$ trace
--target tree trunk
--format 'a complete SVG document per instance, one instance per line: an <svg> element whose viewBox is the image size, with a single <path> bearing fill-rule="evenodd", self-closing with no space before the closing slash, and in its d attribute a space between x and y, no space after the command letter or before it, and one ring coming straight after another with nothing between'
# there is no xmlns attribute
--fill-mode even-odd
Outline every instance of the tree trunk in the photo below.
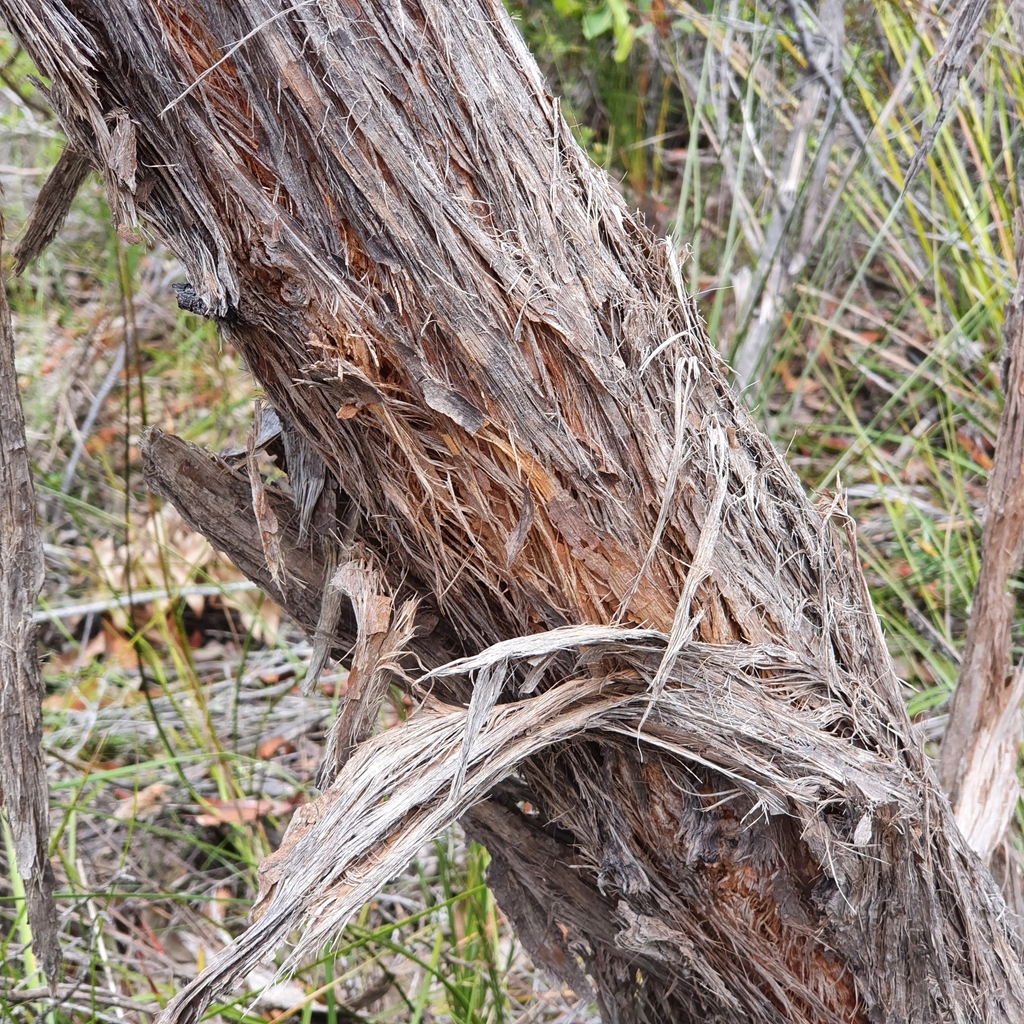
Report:
<svg viewBox="0 0 1024 1024"><path fill-rule="evenodd" d="M70 143L100 168L121 234L157 232L185 264L191 281L180 301L212 316L243 354L277 412L299 510L293 523L262 484L167 436L149 438L149 478L317 635L325 649L354 643L351 710L340 716L321 799L297 816L281 849L265 863L255 925L170 1004L165 1021L197 1021L206 1002L304 922L299 953L324 939L431 834L457 815L491 849L493 889L535 957L583 993L593 984L606 1021L1016 1021L1024 1001L1021 949L992 879L958 832L909 720L859 568L852 527L840 497L812 505L771 444L754 426L725 383L669 249L640 225L574 141L498 0L326 0L282 6L271 1L0 0L0 10L45 75ZM405 727L365 740L376 699L396 672L425 706ZM217 527L207 512L237 495Z"/></svg>
<svg viewBox="0 0 1024 1024"><path fill-rule="evenodd" d="M1024 210L1017 209L1015 228L1018 251L1018 285L1004 312L1003 406L987 496L979 576L976 584L958 680L943 741L939 774L959 827L971 846L988 862L1005 838L1008 823L1021 796L1017 768L1024 731L1020 705L1024 696L1024 661L1011 667L1011 635L1016 599L1007 591L1011 579L1024 565L1024 248ZM1016 871L1011 859L1005 874Z"/></svg>
<svg viewBox="0 0 1024 1024"><path fill-rule="evenodd" d="M15 863L7 867L18 872L24 888L26 907L15 907L17 916L26 913L32 936L32 947L51 986L56 983L60 957L56 908L52 895L54 878L48 855L48 786L41 747L42 727L41 701L44 694L32 614L44 577L43 553L36 521L36 505L16 368L14 335L4 285L0 278L0 814L5 816L0 825L11 838L7 853L13 852ZM31 953L23 953L28 968Z"/></svg>

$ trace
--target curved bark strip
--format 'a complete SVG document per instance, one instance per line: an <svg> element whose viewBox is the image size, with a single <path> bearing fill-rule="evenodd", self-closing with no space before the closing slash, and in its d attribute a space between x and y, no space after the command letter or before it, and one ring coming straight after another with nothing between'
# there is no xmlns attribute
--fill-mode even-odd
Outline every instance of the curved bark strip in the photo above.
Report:
<svg viewBox="0 0 1024 1024"><path fill-rule="evenodd" d="M348 867L329 877L290 858L267 909L237 947L176 1000L165 1021L192 1020L216 986L229 984L239 958L259 957L299 910L322 939L369 890L370 864L394 862L492 787L493 800L471 813L468 826L495 843L496 886L535 954L573 984L594 983L607 1021L1013 1021L1024 1003L1021 954L996 887L958 831L910 725L859 568L842 502L812 508L791 471L729 393L669 250L642 227L574 142L524 45L497 0L328 0L290 5L264 0L75 0L0 0L0 9L48 79L69 140L103 167L113 214L123 232L157 231L187 266L196 307L212 314L242 352L278 413L301 432L346 494L352 540L438 616L436 634L452 640L427 668L515 640L469 673L476 691L469 711L448 711L443 760L435 720L359 746L313 812L324 815L310 833ZM657 637L587 646L579 660L535 634L586 626L648 630ZM390 795L372 835L356 850L366 820L354 790ZM575 868L573 883L546 869L553 842ZM424 684L454 698L464 677L445 674ZM395 762L379 752L422 740L422 750ZM544 894L552 915L545 920L531 894Z"/></svg>
<svg viewBox="0 0 1024 1024"><path fill-rule="evenodd" d="M862 815L851 844L821 831L803 838L816 857L831 862L834 880L823 881L817 899L837 902L863 885L866 861L855 849L878 846L889 822L915 813L905 802L914 791L906 766L883 759L821 729L831 712L818 700L786 707L771 696L764 680L776 678L791 686L808 669L797 655L777 647L689 644L679 654L669 684L652 708L649 692L670 638L656 631L590 626L555 630L499 644L476 658L446 666L441 673L465 673L498 667L504 676L511 661L579 647L582 665L619 662L618 674L596 678L588 670L537 697L497 706L473 732L468 764L464 766L465 739L474 712L428 704L407 724L364 744L321 798L298 811L280 848L262 863L254 926L169 1004L162 1020L194 1024L212 996L230 987L301 924L304 928L291 963L325 948L348 920L429 839L530 759L554 748L585 771L588 744L596 738L611 757L638 747L649 764L668 763L676 784L692 799L691 818L701 818L700 791L687 773L712 764L733 791L732 807L749 821L763 820L780 845L792 841L793 815L814 822L823 804L853 806ZM741 1007L736 988L747 988L745 1003L764 1002L759 990L789 988L789 968L733 922L705 923L680 907L672 924L643 912L657 883L624 846L617 861L603 864L602 898L580 897L574 920L554 919L565 964L574 965L574 945L584 936L594 955L617 960L628 950L633 970L658 978L669 967L687 977L706 1002ZM826 1021L842 980L825 971L808 979L802 1008L781 1006L787 1019L801 1012ZM738 862L781 870L762 828L737 834ZM680 852L693 842L692 857L702 856L716 840L711 822L676 840ZM719 951L723 941L752 955L748 971L741 972ZM497 832L493 811L477 810L477 828ZM606 985L601 999L612 1006L620 991ZM626 899L612 900L613 892L637 898L638 911Z"/></svg>

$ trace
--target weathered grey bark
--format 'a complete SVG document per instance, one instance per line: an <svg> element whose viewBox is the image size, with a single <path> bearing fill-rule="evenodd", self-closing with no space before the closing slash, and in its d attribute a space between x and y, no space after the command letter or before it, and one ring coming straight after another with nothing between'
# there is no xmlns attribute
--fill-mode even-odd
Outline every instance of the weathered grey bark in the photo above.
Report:
<svg viewBox="0 0 1024 1024"><path fill-rule="evenodd" d="M417 680L414 660L364 637L361 673L401 667L426 707L405 726L360 745L264 866L255 925L168 1006L166 1021L197 1021L208 1000L303 922L307 944L322 940L434 830L458 815L493 848L496 890L537 958L583 990L592 981L608 1021L1017 1021L1024 998L1021 952L992 879L961 837L909 722L860 571L841 500L812 508L793 475L731 396L666 247L643 228L573 142L516 31L496 0L331 0L283 7L268 1L0 0L0 9L45 74L68 138L104 169L112 212L124 234L148 224L189 268L192 308L210 312L240 349L278 412L302 433L346 495L331 544L377 588L378 638L387 612L409 597L434 610L416 643L432 678ZM256 522L248 494L239 498L233 555L263 579L259 535L282 527ZM308 624L313 614L288 573L319 583L285 547L278 596ZM202 487L186 492L164 472L190 521L205 526ZM469 711L442 704L470 691Z"/></svg>
<svg viewBox="0 0 1024 1024"><path fill-rule="evenodd" d="M3 281L0 277L0 802L9 818L18 871L25 888L34 951L50 983L56 983L60 959L56 908L52 896L54 878L49 859L48 788L41 748L42 727L41 702L44 692L40 672L33 612L44 574L43 554L36 519L36 509L15 360L14 336Z"/></svg>
<svg viewBox="0 0 1024 1024"><path fill-rule="evenodd" d="M941 752L940 777L964 836L987 863L1002 840L1020 796L1017 769L1024 729L1020 706L1024 695L1024 661L1011 668L1011 631L1016 601L1008 591L1009 580L1024 565L1024 255L1021 251L1024 217L1018 209L1015 234L1019 253L1017 288L1005 311L1004 403L986 501L987 508L981 546L981 567L973 598L970 621L957 684Z"/></svg>

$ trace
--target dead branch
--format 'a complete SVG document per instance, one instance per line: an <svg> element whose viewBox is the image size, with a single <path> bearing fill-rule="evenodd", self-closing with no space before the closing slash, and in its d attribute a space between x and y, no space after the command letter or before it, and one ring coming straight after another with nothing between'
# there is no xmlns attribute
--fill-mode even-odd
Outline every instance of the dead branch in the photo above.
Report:
<svg viewBox="0 0 1024 1024"><path fill-rule="evenodd" d="M25 230L13 250L16 274L21 274L31 261L42 253L61 229L76 195L92 167L91 159L88 154L71 146L66 146L38 194Z"/></svg>
<svg viewBox="0 0 1024 1024"><path fill-rule="evenodd" d="M253 510L251 484L247 476L220 458L153 427L141 440L145 482L155 493L172 502L192 529L204 534L217 549L224 552L240 570L278 604L316 640L320 640L320 622L338 538L314 534L302 538L301 512L288 497L269 487L266 496L279 522L279 539L286 571L275 583L266 564L258 524ZM419 600L415 622L416 638L409 644L417 664L430 668L443 664L460 651L461 646L445 629L432 599L411 589L399 570L388 584L402 601ZM351 603L338 602L329 636L322 637L335 659L351 654L357 642L357 622ZM465 691L440 690L458 700Z"/></svg>
<svg viewBox="0 0 1024 1024"><path fill-rule="evenodd" d="M247 477L221 460L173 436L153 428L142 440L145 482L154 492L176 504L191 528L206 535L218 550L224 551L245 575L258 584L274 601L287 608L300 624L312 632L316 625L324 583L323 570L326 547L314 541L298 542L298 518L286 495L274 495L269 499L282 524L282 539L288 574L275 582L265 563L258 526L253 511L250 485ZM339 642L355 638L354 623L350 616L347 626L339 625Z"/></svg>

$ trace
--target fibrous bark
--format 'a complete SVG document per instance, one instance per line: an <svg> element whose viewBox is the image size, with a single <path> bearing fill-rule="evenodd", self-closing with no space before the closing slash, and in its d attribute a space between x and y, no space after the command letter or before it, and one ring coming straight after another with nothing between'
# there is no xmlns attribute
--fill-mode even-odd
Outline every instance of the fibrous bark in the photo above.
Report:
<svg viewBox="0 0 1024 1024"><path fill-rule="evenodd" d="M424 704L407 725L355 747L342 737L324 796L297 816L280 850L265 864L254 926L169 1004L165 1021L197 1021L205 1004L302 923L300 954L324 940L432 833L458 815L493 848L496 890L537 959L583 990L593 984L607 1021L1014 1021L1024 1000L1021 954L996 887L957 829L912 728L863 582L841 497L811 506L794 476L730 394L668 248L645 230L575 144L519 36L496 0L299 3L129 0L0 0L0 9L53 85L52 96L70 140L104 170L112 212L124 234L151 228L180 256L190 274L189 307L213 316L247 360L279 415L301 433L344 493L335 524L310 542L334 547L331 558L372 582L375 624L357 652L362 677L391 670ZM256 510L245 482L235 513L252 540L234 554L269 579L259 536L282 531ZM271 581L286 606L309 605L289 572L314 592L324 586L282 547ZM431 611L407 655L378 640L400 633L407 600ZM203 529L204 511L184 498L182 512Z"/></svg>
<svg viewBox="0 0 1024 1024"><path fill-rule="evenodd" d="M56 908L52 896L54 878L49 859L48 788L41 747L42 727L41 702L44 692L39 665L33 611L44 577L43 553L37 526L35 499L15 362L14 336L4 286L0 279L0 806L8 816L18 871L24 885L33 948L50 983L55 985L60 961Z"/></svg>

